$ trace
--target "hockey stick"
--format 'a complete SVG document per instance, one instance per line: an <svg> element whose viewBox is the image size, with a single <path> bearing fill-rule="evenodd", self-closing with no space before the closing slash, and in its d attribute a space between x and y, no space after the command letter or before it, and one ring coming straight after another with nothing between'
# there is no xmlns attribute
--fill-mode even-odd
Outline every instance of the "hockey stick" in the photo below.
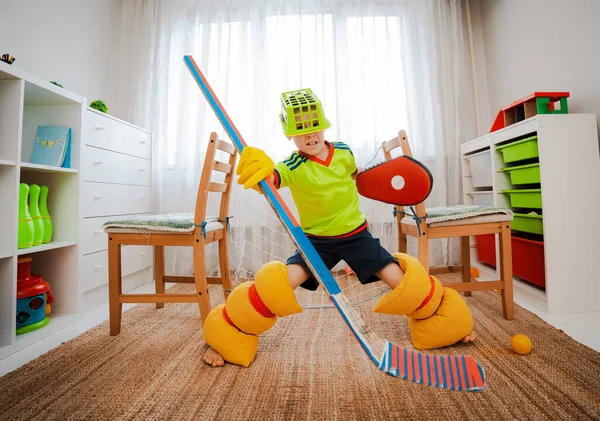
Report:
<svg viewBox="0 0 600 421"><path fill-rule="evenodd" d="M272 208L288 232L314 276L324 287L330 296L330 298L366 353L378 368L388 374L417 383L445 389L475 391L483 389L485 382L483 369L472 356L454 356L428 355L401 347L379 337L364 321L342 293L341 289L306 236L270 180L266 179L259 183ZM240 154L247 145L211 88L191 55L185 55L184 60L196 82Z"/></svg>

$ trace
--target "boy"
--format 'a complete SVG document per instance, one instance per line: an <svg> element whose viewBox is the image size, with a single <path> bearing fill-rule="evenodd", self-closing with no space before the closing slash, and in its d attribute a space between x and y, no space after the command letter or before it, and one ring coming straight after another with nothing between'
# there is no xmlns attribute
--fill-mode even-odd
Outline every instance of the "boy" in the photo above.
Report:
<svg viewBox="0 0 600 421"><path fill-rule="evenodd" d="M365 215L359 210L359 196L355 181L359 171L350 148L342 142L327 142L324 137L324 130L332 126L323 114L320 102L310 89L282 93L282 112L280 116L285 136L293 141L299 150L277 165L261 150L253 147L245 147L236 171L239 176L238 183L247 188L256 188L259 182L268 176L277 189L289 186L300 217L300 225L327 267L331 269L342 259L353 269L361 284L383 280L394 292L403 280L405 273L396 258L380 245L380 241L371 235ZM297 250L286 262L287 280L293 291L299 286L309 290L317 290L318 283L300 254ZM215 366L224 365L224 357L211 346L202 358L206 363ZM468 334L459 336L465 343L475 339L475 335L469 330ZM426 286L429 292L429 279Z"/></svg>

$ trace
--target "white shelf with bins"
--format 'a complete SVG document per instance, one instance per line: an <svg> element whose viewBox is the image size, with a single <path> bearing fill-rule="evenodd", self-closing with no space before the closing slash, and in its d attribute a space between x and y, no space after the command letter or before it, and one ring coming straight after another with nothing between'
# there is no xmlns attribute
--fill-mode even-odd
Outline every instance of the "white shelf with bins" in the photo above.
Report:
<svg viewBox="0 0 600 421"><path fill-rule="evenodd" d="M596 275L594 263L600 255L600 220L594 215L600 205L600 160L596 114L539 114L530 118L465 143L461 146L464 204L472 204L483 195L495 206L510 208L516 213L522 213L523 209L512 207L509 195L503 191L531 187L541 190L542 209L525 209L526 214L531 211L540 214L544 232L540 234L525 233L513 230L513 269L517 260L523 261L522 256L517 257L515 245L524 240L539 247L543 257L539 261L545 277L544 285L537 285L526 279L514 276L515 297L549 314L564 314L594 312L600 311L600 284L595 279ZM523 163L505 164L500 147L532 136L536 137L539 156L534 160L539 164L540 182L532 186L512 185L510 176L503 168ZM470 160L477 154L487 154L490 158L484 171L487 182L480 186L473 182L475 173ZM492 244L493 249L491 260L497 262L499 257L498 238ZM489 267L489 257L478 262ZM528 269L536 263L532 260L526 263ZM483 247L474 254L479 257L483 251Z"/></svg>
<svg viewBox="0 0 600 421"><path fill-rule="evenodd" d="M78 226L76 222L79 210L79 174L82 118L86 99L4 63L0 64L0 199L2 203L0 207L0 359L9 355L48 336L80 318L81 293L79 289L78 268ZM31 265L32 273L41 274L50 285L55 301L51 304L50 325L22 335L16 335L16 294L17 264L19 257L29 255L33 258ZM53 237L50 243L24 249L17 248L19 183L45 185L49 187L48 208L53 220ZM36 131L39 125L64 125L72 128L71 147L71 168L60 168L28 163Z"/></svg>

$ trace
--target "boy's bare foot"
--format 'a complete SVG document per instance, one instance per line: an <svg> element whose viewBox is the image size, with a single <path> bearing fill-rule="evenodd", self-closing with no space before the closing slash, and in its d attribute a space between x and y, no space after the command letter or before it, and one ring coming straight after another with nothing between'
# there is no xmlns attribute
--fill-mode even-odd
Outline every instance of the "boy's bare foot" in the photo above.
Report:
<svg viewBox="0 0 600 421"><path fill-rule="evenodd" d="M222 356L216 351L211 347L209 347L203 356L203 359L206 364L211 365L214 367L219 367L224 365L224 360Z"/></svg>
<svg viewBox="0 0 600 421"><path fill-rule="evenodd" d="M461 342L466 343L475 341L476 337L476 335L474 331L470 333L470 334L463 338Z"/></svg>

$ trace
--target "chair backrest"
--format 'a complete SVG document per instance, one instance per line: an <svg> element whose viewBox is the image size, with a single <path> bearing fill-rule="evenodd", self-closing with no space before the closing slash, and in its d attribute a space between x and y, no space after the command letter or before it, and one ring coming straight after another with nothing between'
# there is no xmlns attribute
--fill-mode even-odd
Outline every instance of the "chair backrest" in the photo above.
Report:
<svg viewBox="0 0 600 421"><path fill-rule="evenodd" d="M205 221L209 192L221 193L219 212L219 220L224 221L227 215L229 207L229 201L234 170L237 157L237 150L233 144L217 138L217 134L213 131L210 135L198 189L195 210L194 223L198 225ZM225 174L225 180L222 182L211 181L212 171L217 171ZM227 162L222 162L216 159L217 150L220 150L228 154Z"/></svg>
<svg viewBox="0 0 600 421"><path fill-rule="evenodd" d="M403 155L407 156L412 158L412 153L405 130L400 130L397 136L390 140L382 142L382 147L384 155L386 161L392 159L391 151L396 148L400 147ZM425 203L421 202L415 206L415 210L416 214L420 217L424 217L426 213L425 208ZM405 211L402 206L395 206L397 215L403 215ZM399 221L402 216L399 217Z"/></svg>

